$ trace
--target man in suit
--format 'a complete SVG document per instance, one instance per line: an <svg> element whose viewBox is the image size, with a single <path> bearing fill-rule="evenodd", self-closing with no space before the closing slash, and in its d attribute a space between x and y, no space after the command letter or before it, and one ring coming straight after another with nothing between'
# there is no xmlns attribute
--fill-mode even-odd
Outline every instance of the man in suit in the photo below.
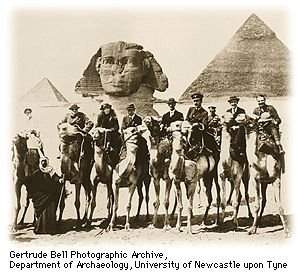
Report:
<svg viewBox="0 0 298 275"><path fill-rule="evenodd" d="M246 113L245 110L239 107L238 108L238 104L240 100L240 98L236 96L230 96L228 100L229 104L230 104L231 108L227 109L226 113L227 112L229 112L233 114L233 116L234 120L237 116L237 115L241 114L245 114Z"/></svg>
<svg viewBox="0 0 298 275"><path fill-rule="evenodd" d="M142 124L142 118L138 115L136 113L136 108L134 104L130 104L127 106L127 110L128 114L127 115L123 117L121 129L122 131L130 127L134 127L138 126Z"/></svg>
<svg viewBox="0 0 298 275"><path fill-rule="evenodd" d="M168 102L167 103L169 107L170 110L162 116L161 125L162 135L165 136L167 132L167 130L170 126L172 122L179 121L183 121L184 119L184 118L183 114L175 109L177 101L173 98L169 98Z"/></svg>
<svg viewBox="0 0 298 275"><path fill-rule="evenodd" d="M227 109L226 113L227 112L232 113L233 117L231 121L228 126L228 132L230 133L231 137L230 151L231 157L239 161L243 161L247 163L246 146L246 131L245 126L241 123L239 123L238 118L246 114L245 110L244 109L239 107L238 104L240 100L240 98L236 96L230 96L228 100L229 105L230 104L231 108Z"/></svg>

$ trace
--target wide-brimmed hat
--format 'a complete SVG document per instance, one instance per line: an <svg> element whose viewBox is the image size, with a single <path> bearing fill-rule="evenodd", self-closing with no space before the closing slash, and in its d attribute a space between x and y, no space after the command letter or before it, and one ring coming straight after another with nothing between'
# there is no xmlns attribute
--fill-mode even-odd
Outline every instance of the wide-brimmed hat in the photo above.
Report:
<svg viewBox="0 0 298 275"><path fill-rule="evenodd" d="M69 110L78 110L80 107L76 104L72 104L69 108Z"/></svg>
<svg viewBox="0 0 298 275"><path fill-rule="evenodd" d="M197 92L192 94L191 93L191 98L194 99L202 99L203 98L203 94L199 93L201 92Z"/></svg>
<svg viewBox="0 0 298 275"><path fill-rule="evenodd" d="M269 112L265 112L260 115L260 120L259 118L258 122L267 122L272 120L272 118Z"/></svg>
<svg viewBox="0 0 298 275"><path fill-rule="evenodd" d="M239 102L240 98L236 96L230 96L228 100L229 103L235 101Z"/></svg>
<svg viewBox="0 0 298 275"><path fill-rule="evenodd" d="M136 108L134 104L132 103L127 106L127 110L135 110Z"/></svg>
<svg viewBox="0 0 298 275"><path fill-rule="evenodd" d="M24 110L24 114L25 114L29 111L30 112L32 112L32 109L30 107L26 107Z"/></svg>
<svg viewBox="0 0 298 275"><path fill-rule="evenodd" d="M168 105L172 104L176 104L178 102L173 98L169 98L167 102Z"/></svg>

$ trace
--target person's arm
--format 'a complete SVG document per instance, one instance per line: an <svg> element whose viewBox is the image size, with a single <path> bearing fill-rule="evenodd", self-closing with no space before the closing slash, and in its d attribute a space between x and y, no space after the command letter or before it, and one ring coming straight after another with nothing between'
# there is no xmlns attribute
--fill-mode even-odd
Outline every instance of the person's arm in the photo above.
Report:
<svg viewBox="0 0 298 275"><path fill-rule="evenodd" d="M184 121L184 118L183 113L179 112L179 119L177 120L181 121Z"/></svg>
<svg viewBox="0 0 298 275"><path fill-rule="evenodd" d="M127 128L126 117L123 117L121 127L121 131L122 133L124 129L125 130Z"/></svg>
<svg viewBox="0 0 298 275"><path fill-rule="evenodd" d="M189 109L186 116L185 120L191 122L191 117L190 117L192 112L192 108L189 108Z"/></svg>
<svg viewBox="0 0 298 275"><path fill-rule="evenodd" d="M116 132L120 131L119 130L119 123L117 117L115 117L111 120L113 121L112 126L112 130Z"/></svg>
<svg viewBox="0 0 298 275"><path fill-rule="evenodd" d="M274 121L274 124L279 125L281 123L281 119L278 114L276 109L272 106L270 106L270 113Z"/></svg>
<svg viewBox="0 0 298 275"><path fill-rule="evenodd" d="M88 115L84 115L85 122L85 126L83 130L84 131L88 133L92 128L93 128L94 124L87 116Z"/></svg>
<svg viewBox="0 0 298 275"><path fill-rule="evenodd" d="M206 129L206 128L208 124L208 113L206 112L205 111L202 115L201 123L203 124L205 129Z"/></svg>

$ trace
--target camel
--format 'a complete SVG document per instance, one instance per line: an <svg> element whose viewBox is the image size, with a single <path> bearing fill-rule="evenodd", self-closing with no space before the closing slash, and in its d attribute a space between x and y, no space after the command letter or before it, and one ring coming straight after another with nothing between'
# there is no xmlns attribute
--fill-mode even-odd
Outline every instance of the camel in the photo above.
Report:
<svg viewBox="0 0 298 275"><path fill-rule="evenodd" d="M281 200L281 183L282 175L284 172L284 154L272 154L275 148L265 151L260 149L259 144L265 140L269 141L271 138L270 134L266 132L266 128L262 127L261 122L256 122L256 155L252 166L255 173L255 183L254 188L256 199L256 203L254 213L254 217L253 224L248 233L251 234L256 234L258 227L261 223L262 216L266 205L267 200L266 195L268 184L272 184L274 189L274 195L275 201L281 221L283 226L284 232L286 237L289 237L290 234L286 217L283 206Z"/></svg>
<svg viewBox="0 0 298 275"><path fill-rule="evenodd" d="M168 171L170 162L171 154L171 141L166 137L161 137L160 124L158 120L151 117L145 117L144 122L150 133L150 142L151 146L150 151L150 174L153 179L155 190L155 200L153 204L154 208L154 213L151 227L153 228L156 226L157 220L158 211L160 204L160 182L161 178L166 184L165 189L165 196L164 203L165 211L164 226L164 230L168 230L170 228L169 221L169 212L168 214L169 207L169 203L170 191L172 186L172 182L169 176L169 172Z"/></svg>
<svg viewBox="0 0 298 275"><path fill-rule="evenodd" d="M214 180L217 193L217 216L216 223L219 224L220 220L219 216L220 200L221 202L220 193L220 188L218 180L218 172L217 168L218 164L218 160L215 156L213 152L211 152L206 148L205 143L207 142L212 144L213 140L207 140L214 138L209 135L204 134L202 125L198 124L191 125L188 121L184 121L182 125L182 130L187 137L186 139L188 148L187 156L191 156L196 163L197 171L197 184L200 190L200 182L202 181L204 185L207 198L207 204L202 222L203 227L206 223L213 198L212 197L212 185Z"/></svg>
<svg viewBox="0 0 298 275"><path fill-rule="evenodd" d="M145 142L146 143L145 139L141 137L142 132L148 130L142 126L130 127L124 130L123 129L124 143L126 147L126 157L118 163L113 171L112 176L112 185L114 197L114 202L111 220L109 225L108 230L113 230L116 222L117 210L118 210L119 194L120 185L128 186L128 194L127 198L128 200L126 210L126 218L125 229L128 231L130 228L130 216L131 204L133 196L135 189L142 185L146 176L146 161L144 161L147 157L144 153Z"/></svg>
<svg viewBox="0 0 298 275"><path fill-rule="evenodd" d="M183 150L184 150L185 142L184 137L181 131L182 122L173 122L170 126L172 130L172 153L169 168L169 176L175 188L175 193L178 204L178 216L177 218L176 229L181 232L181 216L183 208L182 197L181 182L184 182L186 188L188 203L187 226L187 232L192 234L191 220L193 205L193 199L195 191L198 178L196 162L185 158Z"/></svg>
<svg viewBox="0 0 298 275"><path fill-rule="evenodd" d="M12 153L13 171L13 180L15 188L16 198L16 204L13 228L14 231L17 230L18 225L24 224L25 215L29 206L29 198L28 193L26 193L25 206L24 204L23 213L18 224L18 219L19 213L22 207L21 202L21 191L24 181L26 177L32 175L34 171L38 170L40 156L44 156L41 150L41 141L33 132L25 136L18 135L14 138L13 143Z"/></svg>
<svg viewBox="0 0 298 275"><path fill-rule="evenodd" d="M114 197L112 187L112 175L113 169L109 162L108 149L108 145L110 138L111 130L97 127L91 131L91 136L93 137L94 145L94 166L96 174L93 180L93 187L92 191L93 193L89 221L92 221L92 217L96 206L96 197L97 189L99 182L105 184L107 188L107 200L108 220L110 220L112 213L112 208L114 201Z"/></svg>
<svg viewBox="0 0 298 275"><path fill-rule="evenodd" d="M221 191L222 193L221 198L222 214L221 223L224 223L225 215L225 210L226 206L231 199L234 191L235 193L235 200L233 204L234 211L232 220L235 226L238 227L238 222L237 218L241 200L242 196L240 190L241 181L244 183L245 197L247 203L248 213L248 217L252 219L252 214L250 209L249 200L249 196L248 192L249 182L250 178L249 163L247 159L246 152L241 152L244 150L234 150L235 145L239 146L240 139L243 139L243 134L241 131L247 132L247 128L250 122L248 116L244 115L239 115L241 122L239 119L239 124L233 126L233 135L229 130L229 125L233 118L232 114L227 112L224 116L224 120L222 124L222 143L220 155L220 159L219 174L221 182ZM227 203L226 199L226 182L227 178L231 184L231 190L228 201Z"/></svg>
<svg viewBox="0 0 298 275"><path fill-rule="evenodd" d="M77 129L77 128L67 123L60 123L57 128L58 128L58 132L61 143L60 150L62 154L61 163L61 169L62 177L64 181L70 181L71 184L75 184L75 202L74 204L76 209L77 215L76 227L79 227L85 224L89 225L91 221L88 220L88 213L92 197L92 191L93 187L90 178L91 171L93 164L93 154L82 154L84 150L84 146L86 146L84 142L84 137L81 138L82 142L78 136L82 135ZM80 214L80 196L81 186L84 186L86 200L85 201L85 210L83 219L81 221ZM58 221L61 222L62 218L63 212L65 205L64 199L62 199L60 205L60 211Z"/></svg>

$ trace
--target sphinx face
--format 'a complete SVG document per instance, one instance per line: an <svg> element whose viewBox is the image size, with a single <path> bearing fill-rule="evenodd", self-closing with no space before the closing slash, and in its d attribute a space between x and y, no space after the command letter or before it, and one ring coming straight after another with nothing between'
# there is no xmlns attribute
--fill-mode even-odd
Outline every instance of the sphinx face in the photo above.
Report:
<svg viewBox="0 0 298 275"><path fill-rule="evenodd" d="M118 43L112 43L102 46L101 57L97 61L97 70L100 76L103 89L108 94L116 96L127 96L137 91L141 85L144 75L145 75L143 51L136 49L130 49L125 47L125 44L117 42Z"/></svg>

